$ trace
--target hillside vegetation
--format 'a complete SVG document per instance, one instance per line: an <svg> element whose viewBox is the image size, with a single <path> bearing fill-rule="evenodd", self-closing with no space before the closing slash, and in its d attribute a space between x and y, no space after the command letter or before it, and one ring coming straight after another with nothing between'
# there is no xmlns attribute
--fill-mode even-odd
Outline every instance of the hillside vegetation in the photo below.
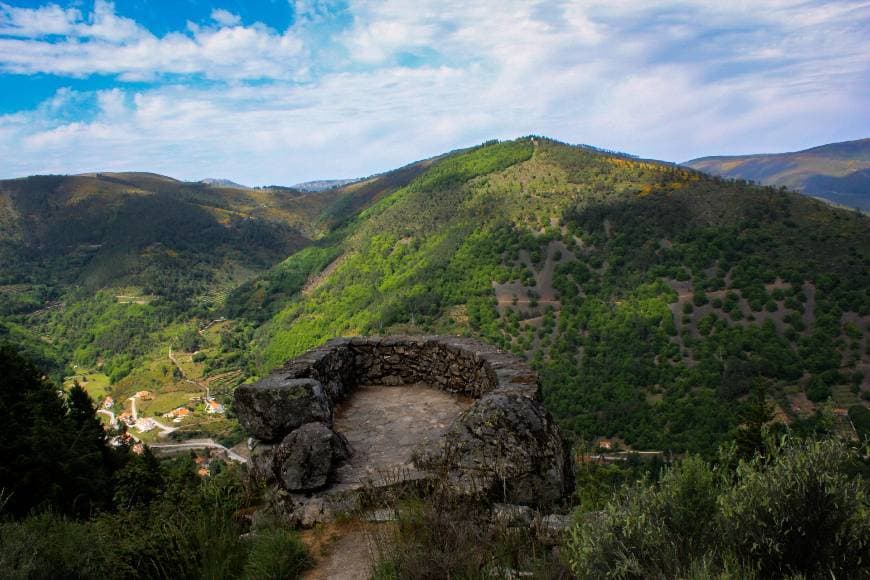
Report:
<svg viewBox="0 0 870 580"><path fill-rule="evenodd" d="M870 238L867 218L789 192L715 178L671 165L628 158L537 138L490 144L444 156L406 186L380 198L317 248L297 252L254 286L268 290L270 320L256 331L247 353L260 374L335 335L398 332L440 332L476 335L529 358L542 373L546 402L567 429L581 437L616 436L634 447L712 452L723 437L737 426L744 398L758 378L765 380L786 420L805 420L831 398L837 406L864 405L867 392ZM244 289L229 296L227 310L243 320L262 321L263 295ZM320 270L315 284L304 285Z"/></svg>
<svg viewBox="0 0 870 580"><path fill-rule="evenodd" d="M143 388L167 395L154 408L167 412L211 383L203 374L234 378L226 388L245 378L231 356L204 369L201 364L185 377L167 357L168 350L206 351L221 341L218 334L205 335L196 332L215 317L228 292L325 235L347 210L367 201L351 199L356 193L332 191L314 195L286 188L246 189L206 183L188 183L149 173L103 173L72 176L39 176L0 182L0 342L9 341L58 381L66 375L81 380L96 398L111 394L123 400ZM105 379L112 384L108 389L94 387Z"/></svg>
<svg viewBox="0 0 870 580"><path fill-rule="evenodd" d="M153 578L295 578L350 535L377 526L380 534L369 538L375 578L555 577L714 578L866 577L870 555L867 446L870 423L870 218L788 190L710 176L692 169L531 136L457 151L314 194L281 187L246 189L187 183L152 174L45 176L0 182L0 495L0 565L11 578L91 578L129 572ZM282 500L255 483L245 469L206 457L158 460L144 444L205 437L247 453L231 404L233 390L336 335L436 333L476 336L522 356L540 372L545 403L574 442L576 488L554 517L517 524L496 498L467 501L445 494L446 484L365 492L364 510L300 535L272 511ZM644 456L602 453L622 448L663 451ZM373 513L395 514L391 525L371 524ZM544 520L568 526L561 533L548 528Z"/></svg>
<svg viewBox="0 0 870 580"><path fill-rule="evenodd" d="M730 181L677 166L533 137L461 150L323 192L307 193L285 188L240 189L181 182L149 173L38 177L0 182L0 202L4 207L0 232L0 333L16 341L48 371L87 381L96 397L111 394L124 400L144 388L156 394L156 402L141 405L150 414L164 413L208 390L228 404L234 385L262 374L335 335L433 332L475 335L527 358L542 374L546 403L570 434L589 440L606 437L635 448L711 453L738 426L751 387L761 381L776 404L779 418L803 429L833 431L853 437L869 397L870 233L868 218L783 190ZM233 420L209 422L211 433L234 433Z"/></svg>
<svg viewBox="0 0 870 580"><path fill-rule="evenodd" d="M783 186L825 199L846 207L870 210L870 138L854 141L830 144L792 153L705 157L687 161L685 165L712 174L730 178L752 180L766 185Z"/></svg>

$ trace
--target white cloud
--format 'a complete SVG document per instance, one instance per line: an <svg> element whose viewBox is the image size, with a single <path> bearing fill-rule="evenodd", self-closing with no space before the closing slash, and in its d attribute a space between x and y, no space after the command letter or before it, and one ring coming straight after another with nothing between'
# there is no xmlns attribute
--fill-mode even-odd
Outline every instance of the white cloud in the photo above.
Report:
<svg viewBox="0 0 870 580"><path fill-rule="evenodd" d="M240 24L241 20L240 16L223 9L214 9L211 13L211 18L221 26L236 26Z"/></svg>
<svg viewBox="0 0 870 580"><path fill-rule="evenodd" d="M0 3L0 71L19 74L45 73L74 77L84 77L95 74L116 75L126 81L153 79L165 74L186 75L202 75L211 79L228 80L251 79L295 79L305 75L303 43L292 29L280 34L260 24L238 26L238 17L224 10L214 10L211 15L218 27L192 26L189 33L175 32L159 38L130 19L117 16L112 3L97 0L93 12L85 17L76 10L63 10L55 5L34 9L16 8ZM45 38L61 34L62 39Z"/></svg>
<svg viewBox="0 0 870 580"><path fill-rule="evenodd" d="M0 2L0 34L30 38L52 35L66 35L73 34L76 29L76 23L81 20L81 13L74 9L64 9L59 6L52 4L34 9L16 7Z"/></svg>
<svg viewBox="0 0 870 580"><path fill-rule="evenodd" d="M133 20L117 16L115 12L114 4L105 0L95 0L93 11L87 20L83 19L82 13L75 9L64 9L57 5L51 4L33 9L12 6L4 3L0 3L0 35L4 35L25 38L39 38L56 35L117 43L142 37L148 33Z"/></svg>
<svg viewBox="0 0 870 580"><path fill-rule="evenodd" d="M119 75L121 79L154 78L167 74L197 74L224 81L205 88L173 78L148 90L131 91L120 86L89 96L64 89L33 111L0 117L0 154L7 175L130 169L152 170L191 180L214 175L252 184L289 183L307 179L363 175L485 140L536 133L675 161L706 154L792 149L834 140L866 136L870 125L870 3L843 1L815 5L795 0L725 3L700 0L674 0L666 4L632 1L536 2L512 0L493 1L350 1L351 24L314 39L311 30L322 32L331 12L324 2L297 2L297 24L282 33L259 25L243 26L230 14L211 14L218 26L204 25L158 38L129 20L112 39L102 23L117 17L107 2L90 16L50 6L24 13L0 4L0 32L0 58L3 69L80 76L96 73ZM68 113L90 105L88 120ZM54 34L69 37L52 43L42 37ZM271 79L254 87L244 80Z"/></svg>

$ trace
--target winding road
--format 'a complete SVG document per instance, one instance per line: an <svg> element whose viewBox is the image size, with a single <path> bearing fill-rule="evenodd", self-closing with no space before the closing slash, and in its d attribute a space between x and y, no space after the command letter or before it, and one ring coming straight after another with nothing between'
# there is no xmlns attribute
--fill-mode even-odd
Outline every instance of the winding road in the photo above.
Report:
<svg viewBox="0 0 870 580"><path fill-rule="evenodd" d="M228 459L241 463L247 463L248 459L211 439L192 439L184 442L169 444L150 444L149 446L152 450L159 451L179 451L203 449L219 449L225 452Z"/></svg>
<svg viewBox="0 0 870 580"><path fill-rule="evenodd" d="M95 412L105 415L109 417L110 427L117 428L117 420L114 413L110 411L103 409L99 409Z"/></svg>

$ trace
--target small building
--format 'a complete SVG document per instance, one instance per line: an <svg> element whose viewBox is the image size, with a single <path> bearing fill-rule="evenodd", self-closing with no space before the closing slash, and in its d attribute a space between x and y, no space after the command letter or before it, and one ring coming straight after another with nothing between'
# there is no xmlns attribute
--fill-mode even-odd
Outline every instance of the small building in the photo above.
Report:
<svg viewBox="0 0 870 580"><path fill-rule="evenodd" d="M181 419L187 417L191 415L191 410L186 407L182 406L166 413L162 415L165 418Z"/></svg>
<svg viewBox="0 0 870 580"><path fill-rule="evenodd" d="M151 418L139 418L135 423L135 427L141 432L147 432L157 427L156 422Z"/></svg>
<svg viewBox="0 0 870 580"><path fill-rule="evenodd" d="M117 415L117 420L126 424L131 425L135 423L133 419L132 412L128 410L124 410L124 411Z"/></svg>
<svg viewBox="0 0 870 580"><path fill-rule="evenodd" d="M219 403L213 399L208 399L206 405L206 411L210 414L224 414L224 407Z"/></svg>
<svg viewBox="0 0 870 580"><path fill-rule="evenodd" d="M186 407L179 407L165 414L164 417L172 418L174 423L181 423L183 419L192 415L192 411Z"/></svg>
<svg viewBox="0 0 870 580"><path fill-rule="evenodd" d="M153 396L151 392L146 390L142 390L135 393L134 398L137 398L143 400L152 400Z"/></svg>
<svg viewBox="0 0 870 580"><path fill-rule="evenodd" d="M103 401L102 405L103 409L110 409L114 406L114 402L113 397L109 396L107 396Z"/></svg>

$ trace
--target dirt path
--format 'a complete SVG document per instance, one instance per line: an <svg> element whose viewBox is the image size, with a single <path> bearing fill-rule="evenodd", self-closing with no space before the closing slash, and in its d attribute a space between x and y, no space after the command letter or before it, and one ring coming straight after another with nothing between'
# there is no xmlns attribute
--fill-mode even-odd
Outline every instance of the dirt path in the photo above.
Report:
<svg viewBox="0 0 870 580"><path fill-rule="evenodd" d="M358 529L349 532L336 540L331 546L327 555L317 562L316 566L303 576L304 580L368 580L371 576L373 557L368 537L364 529Z"/></svg>
<svg viewBox="0 0 870 580"><path fill-rule="evenodd" d="M806 327L806 329L803 334L808 335L814 327L815 319L815 302L816 288L814 284L806 282L804 286L805 295L807 299L804 305L803 321Z"/></svg>

